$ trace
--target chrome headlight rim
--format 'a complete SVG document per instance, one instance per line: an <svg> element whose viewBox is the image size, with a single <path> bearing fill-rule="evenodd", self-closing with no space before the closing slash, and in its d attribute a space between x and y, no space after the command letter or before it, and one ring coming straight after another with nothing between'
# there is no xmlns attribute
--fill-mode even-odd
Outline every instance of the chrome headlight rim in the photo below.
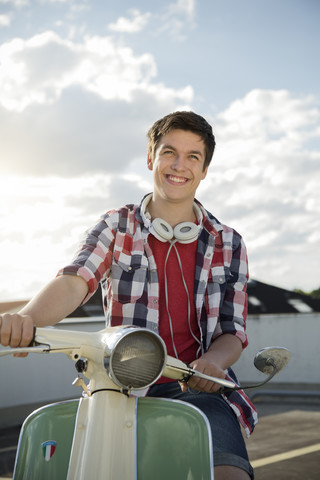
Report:
<svg viewBox="0 0 320 480"><path fill-rule="evenodd" d="M109 376L112 381L123 390L143 390L149 387L157 381L161 377L166 365L167 353L165 344L162 338L156 333L146 328L134 326L125 326L116 330L115 332L111 334L106 342L104 365ZM144 382L140 385L137 384L136 379L134 384L128 384L128 382L122 382L117 372L117 358L121 344L125 343L130 338L133 340L137 339L140 340L144 339L151 340L150 345L153 344L158 350L158 357L154 358L159 364L155 373L151 376L149 380ZM137 356L130 359L133 362L137 362L141 364L142 369L148 365L148 360L143 359L143 353L142 351L137 354ZM141 375L141 367L137 373ZM131 345L131 350L134 349Z"/></svg>

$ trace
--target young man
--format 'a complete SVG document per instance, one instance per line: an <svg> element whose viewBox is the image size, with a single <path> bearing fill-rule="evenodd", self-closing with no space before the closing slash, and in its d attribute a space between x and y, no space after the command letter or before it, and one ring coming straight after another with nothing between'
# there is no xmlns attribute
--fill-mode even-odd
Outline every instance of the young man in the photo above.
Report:
<svg viewBox="0 0 320 480"><path fill-rule="evenodd" d="M159 332L166 344L168 353L181 359L200 371L216 377L225 378L227 369L236 362L247 343L245 330L246 314L246 285L248 277L246 251L241 236L232 229L218 222L195 198L197 188L206 175L215 147L215 141L211 127L204 118L192 112L175 112L157 121L149 131L147 167L153 172L154 184L153 192L145 197L140 205L130 205L105 213L97 225L90 229L74 260L17 315L0 315L0 340L3 345L24 346L31 342L33 325L44 326L56 324L92 295L100 282L104 293L104 307L107 325L133 324ZM216 394L220 386L201 379L191 378L186 385L162 378L149 390L148 395L178 398L198 406L207 416L213 430L214 446L215 479L237 480L253 478L253 472L249 462L239 423L250 433L256 421L256 412L243 392L234 392L228 396Z"/></svg>

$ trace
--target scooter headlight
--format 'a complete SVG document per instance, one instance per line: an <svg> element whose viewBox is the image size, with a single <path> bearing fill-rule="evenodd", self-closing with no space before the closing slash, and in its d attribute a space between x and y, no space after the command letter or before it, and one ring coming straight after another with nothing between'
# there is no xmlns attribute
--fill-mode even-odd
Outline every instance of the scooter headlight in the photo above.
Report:
<svg viewBox="0 0 320 480"><path fill-rule="evenodd" d="M156 334L146 329L127 328L121 331L120 335L116 335L116 340L111 348L109 344L110 356L106 357L104 362L109 375L114 382L121 387L127 389L142 389L147 387L156 381L162 374L166 361L166 348L162 339Z"/></svg>

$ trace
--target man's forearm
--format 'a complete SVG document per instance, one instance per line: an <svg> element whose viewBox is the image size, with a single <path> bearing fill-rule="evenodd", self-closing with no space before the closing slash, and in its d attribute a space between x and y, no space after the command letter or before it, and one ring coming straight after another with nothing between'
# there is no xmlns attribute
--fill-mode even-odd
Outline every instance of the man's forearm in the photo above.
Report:
<svg viewBox="0 0 320 480"><path fill-rule="evenodd" d="M224 370L232 365L239 359L243 349L241 340L233 334L223 334L216 338L211 345L208 350L202 357L205 358L209 361L217 365Z"/></svg>
<svg viewBox="0 0 320 480"><path fill-rule="evenodd" d="M80 305L87 294L88 290L88 286L84 279L78 276L64 275L55 278L34 297L19 313L25 315L30 315L37 326L42 327L56 324L76 309Z"/></svg>

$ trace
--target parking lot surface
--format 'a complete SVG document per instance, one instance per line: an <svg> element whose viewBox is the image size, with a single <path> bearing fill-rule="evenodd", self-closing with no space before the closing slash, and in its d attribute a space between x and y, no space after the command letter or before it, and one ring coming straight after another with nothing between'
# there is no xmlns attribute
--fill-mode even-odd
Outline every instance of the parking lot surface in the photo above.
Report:
<svg viewBox="0 0 320 480"><path fill-rule="evenodd" d="M304 396L280 397L275 396L266 398L262 395L255 403L259 414L259 421L251 438L246 440L249 456L255 472L255 480L320 480L320 391L319 395L312 397Z"/></svg>

